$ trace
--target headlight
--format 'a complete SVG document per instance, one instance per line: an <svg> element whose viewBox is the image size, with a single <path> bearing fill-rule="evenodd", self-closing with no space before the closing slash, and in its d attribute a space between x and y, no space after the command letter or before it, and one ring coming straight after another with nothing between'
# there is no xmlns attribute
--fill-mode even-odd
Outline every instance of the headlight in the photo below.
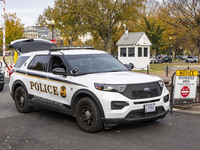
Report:
<svg viewBox="0 0 200 150"><path fill-rule="evenodd" d="M120 92L120 93L124 92L124 91L126 87L126 85L120 84L103 84L95 83L94 85L97 90L107 91L114 92Z"/></svg>
<svg viewBox="0 0 200 150"><path fill-rule="evenodd" d="M162 80L158 81L158 82L161 88L165 87L164 86L164 82L165 81Z"/></svg>

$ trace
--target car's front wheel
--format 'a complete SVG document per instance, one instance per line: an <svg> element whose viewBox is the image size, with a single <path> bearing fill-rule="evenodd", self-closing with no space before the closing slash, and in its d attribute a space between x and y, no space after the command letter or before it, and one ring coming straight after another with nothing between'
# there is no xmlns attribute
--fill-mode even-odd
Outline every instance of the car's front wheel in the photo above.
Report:
<svg viewBox="0 0 200 150"><path fill-rule="evenodd" d="M99 131L103 129L103 124L101 120L101 117L99 109L94 101L89 97L85 97L81 99L77 102L75 113L76 114L76 118L79 128L84 131L90 133Z"/></svg>
<svg viewBox="0 0 200 150"><path fill-rule="evenodd" d="M14 93L14 97L15 103L17 110L21 113L26 113L31 111L32 109L33 108L28 105L28 95L25 89L21 86L17 87L17 88Z"/></svg>

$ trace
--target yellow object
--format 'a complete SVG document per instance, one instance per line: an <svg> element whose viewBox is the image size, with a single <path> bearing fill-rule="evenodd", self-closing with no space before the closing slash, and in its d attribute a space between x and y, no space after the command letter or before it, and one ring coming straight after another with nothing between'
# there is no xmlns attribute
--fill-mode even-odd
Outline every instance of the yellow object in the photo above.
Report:
<svg viewBox="0 0 200 150"><path fill-rule="evenodd" d="M18 58L18 53L16 52L14 52L14 62L15 64Z"/></svg>
<svg viewBox="0 0 200 150"><path fill-rule="evenodd" d="M177 70L176 72L176 76L198 76L198 71L196 70Z"/></svg>

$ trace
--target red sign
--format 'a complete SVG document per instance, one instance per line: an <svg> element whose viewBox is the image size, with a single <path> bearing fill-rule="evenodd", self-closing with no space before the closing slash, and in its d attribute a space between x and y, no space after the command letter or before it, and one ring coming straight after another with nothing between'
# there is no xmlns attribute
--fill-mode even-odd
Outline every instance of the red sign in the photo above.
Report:
<svg viewBox="0 0 200 150"><path fill-rule="evenodd" d="M181 95L182 97L186 97L190 94L190 90L188 86L184 86L181 90Z"/></svg>
<svg viewBox="0 0 200 150"><path fill-rule="evenodd" d="M53 39L50 41L54 44L57 44L57 41L54 39Z"/></svg>

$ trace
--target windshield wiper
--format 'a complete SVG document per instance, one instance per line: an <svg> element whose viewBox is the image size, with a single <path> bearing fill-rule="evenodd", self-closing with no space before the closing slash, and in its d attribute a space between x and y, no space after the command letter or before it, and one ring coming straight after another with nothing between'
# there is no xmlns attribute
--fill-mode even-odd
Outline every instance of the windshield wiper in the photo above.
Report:
<svg viewBox="0 0 200 150"><path fill-rule="evenodd" d="M115 70L111 71L108 72L118 72L127 71L129 70Z"/></svg>

